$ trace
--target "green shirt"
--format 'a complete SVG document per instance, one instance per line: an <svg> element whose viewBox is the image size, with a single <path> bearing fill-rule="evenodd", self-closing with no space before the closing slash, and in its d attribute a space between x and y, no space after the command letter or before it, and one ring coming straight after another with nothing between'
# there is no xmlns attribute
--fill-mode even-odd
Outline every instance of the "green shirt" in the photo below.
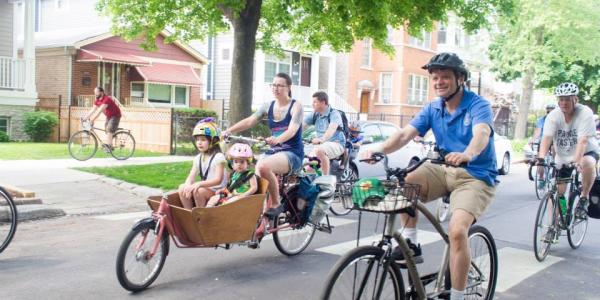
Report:
<svg viewBox="0 0 600 300"><path fill-rule="evenodd" d="M235 195L239 195L244 193L248 191L250 188L250 184L249 179L253 177L251 177L239 187L231 192ZM231 177L231 178L230 182L235 182L242 174L243 173L234 172Z"/></svg>

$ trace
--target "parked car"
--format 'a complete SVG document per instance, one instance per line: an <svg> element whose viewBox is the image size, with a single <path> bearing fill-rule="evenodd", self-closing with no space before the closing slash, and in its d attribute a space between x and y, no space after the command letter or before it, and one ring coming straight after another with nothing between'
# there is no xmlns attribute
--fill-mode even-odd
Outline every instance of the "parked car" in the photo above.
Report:
<svg viewBox="0 0 600 300"><path fill-rule="evenodd" d="M385 172L382 164L372 164L364 163L359 161L362 153L377 147L384 141L394 133L400 131L399 127L391 123L380 121L360 121L362 131L363 131L364 140L359 152L354 161L358 168L360 178L369 177L385 177ZM393 153L388 155L389 159L389 165L392 167L406 167L412 162L416 162L424 157L423 147L419 144L411 141L401 149ZM310 139L316 135L312 126L303 131L303 139ZM308 145L305 149L306 154L310 152L310 148Z"/></svg>
<svg viewBox="0 0 600 300"><path fill-rule="evenodd" d="M497 163L498 171L500 175L507 175L510 170L511 159L513 158L513 151L511 142L504 136L494 133L494 142L496 158ZM426 141L431 141L435 142L435 138L432 134L426 138Z"/></svg>

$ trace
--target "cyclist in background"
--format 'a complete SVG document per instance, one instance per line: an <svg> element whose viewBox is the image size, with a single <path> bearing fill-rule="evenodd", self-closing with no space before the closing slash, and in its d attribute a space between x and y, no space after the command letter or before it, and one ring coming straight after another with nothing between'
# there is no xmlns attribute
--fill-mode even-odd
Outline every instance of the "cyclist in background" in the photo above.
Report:
<svg viewBox="0 0 600 300"><path fill-rule="evenodd" d="M106 133L105 142L102 144L104 151L108 152L113 149L112 141L114 133L115 133L119 126L121 115L121 111L111 96L106 95L102 87L99 86L94 89L95 98L94 107L83 119L93 123L103 111L106 117L105 126Z"/></svg>
<svg viewBox="0 0 600 300"><path fill-rule="evenodd" d="M596 176L596 164L599 158L599 147L596 138L596 133L592 110L587 106L577 103L579 90L575 83L565 82L556 87L554 94L558 99L559 109L553 110L547 117L544 126L544 130L537 162L542 163L552 143L556 152L556 165L560 169L558 177L565 178L570 177L573 170L563 166L573 162L583 177L580 199L580 209L576 213L580 215L585 214L590 191ZM559 195L563 196L567 185L559 183L558 188Z"/></svg>
<svg viewBox="0 0 600 300"><path fill-rule="evenodd" d="M536 123L536 127L532 136L529 142L529 144L532 149L536 155L539 151L542 135L543 137L543 129L545 121L549 113L553 111L557 106L554 104L546 104L546 114L538 119ZM541 167L538 171L538 177L541 179L538 183L538 189L543 189L545 186L544 173ZM538 145L534 147L534 144Z"/></svg>

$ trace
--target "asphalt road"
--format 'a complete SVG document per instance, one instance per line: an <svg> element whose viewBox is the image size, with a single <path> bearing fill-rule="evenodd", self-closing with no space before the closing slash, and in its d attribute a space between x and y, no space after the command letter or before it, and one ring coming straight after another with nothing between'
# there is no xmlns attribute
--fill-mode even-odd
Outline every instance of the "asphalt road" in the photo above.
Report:
<svg viewBox="0 0 600 300"><path fill-rule="evenodd" d="M287 257L279 253L270 239L263 240L258 250L238 246L231 249L180 249L171 244L171 252L157 281L143 293L131 294L120 287L115 274L116 253L122 240L137 218L147 214L143 199L139 199L139 203L129 207L126 215L80 215L48 220L21 223L12 244L0 256L0 299L134 299L140 297L154 299L317 299L327 274L345 248L355 242L357 230L357 213L345 217L332 219L338 225L332 234L318 232L306 251L297 256ZM564 236L551 250L550 257L543 263L537 262L531 249L534 219L538 203L524 166L514 166L510 175L501 177L496 199L479 224L488 228L494 236L499 250L500 269L496 299L600 299L600 232L600 220L590 220L587 236L581 248L572 251ZM432 233L431 225L423 223L419 227L419 239L423 247L426 262L419 268L426 269L438 264L442 244ZM381 232L382 219L374 215L364 215L361 238Z"/></svg>

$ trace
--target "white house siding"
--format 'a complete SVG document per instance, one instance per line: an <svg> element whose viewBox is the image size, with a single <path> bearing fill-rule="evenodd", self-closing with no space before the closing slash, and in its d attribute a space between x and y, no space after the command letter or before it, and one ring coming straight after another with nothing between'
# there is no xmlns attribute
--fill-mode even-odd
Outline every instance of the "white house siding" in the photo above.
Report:
<svg viewBox="0 0 600 300"><path fill-rule="evenodd" d="M97 0L63 0L65 6L62 10L56 8L56 0L40 0L40 19L40 31L58 30L61 29L69 28L92 27L107 24L109 24L109 19L105 17L100 17L95 8Z"/></svg>
<svg viewBox="0 0 600 300"><path fill-rule="evenodd" d="M226 34L222 34L216 37L215 48L216 46L215 57L212 59L216 62L215 66L214 81L214 95L213 99L230 99L230 87L232 75L231 69L233 52L234 40L233 34L228 33ZM225 49L229 49L229 60L223 60L223 52Z"/></svg>
<svg viewBox="0 0 600 300"><path fill-rule="evenodd" d="M348 100L349 76L349 69L348 54L344 53L336 55L335 60L336 58L335 92L342 98Z"/></svg>
<svg viewBox="0 0 600 300"><path fill-rule="evenodd" d="M0 0L0 56L4 56L11 57L13 56L13 5L9 4L7 0Z"/></svg>

